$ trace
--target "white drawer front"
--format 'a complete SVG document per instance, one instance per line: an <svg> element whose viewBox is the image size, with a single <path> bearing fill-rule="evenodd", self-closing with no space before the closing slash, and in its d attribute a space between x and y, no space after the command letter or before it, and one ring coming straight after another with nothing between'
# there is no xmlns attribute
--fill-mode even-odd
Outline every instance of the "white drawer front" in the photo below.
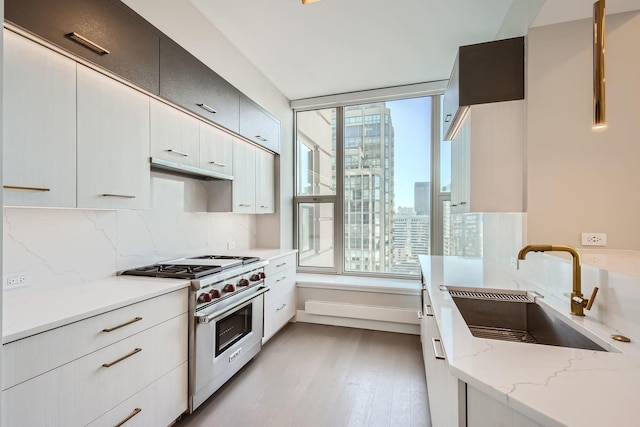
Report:
<svg viewBox="0 0 640 427"><path fill-rule="evenodd" d="M3 345L2 372L3 390L8 388L118 341L186 312L188 308L188 290L187 288L134 304L39 334ZM110 333L105 331L111 329Z"/></svg>
<svg viewBox="0 0 640 427"><path fill-rule="evenodd" d="M142 390L90 424L89 427L112 427L126 420L125 427L167 426L188 409L188 363L184 363Z"/></svg>
<svg viewBox="0 0 640 427"><path fill-rule="evenodd" d="M295 272L296 264L296 254L294 253L285 256L269 260L269 264L265 267L265 271L266 277L277 275L277 273L281 271L289 268L293 268Z"/></svg>
<svg viewBox="0 0 640 427"><path fill-rule="evenodd" d="M3 400L2 425L11 426L62 426L66 427L86 425L178 366L187 361L187 312L168 321L139 333L4 391L2 395ZM112 364L108 368L105 364Z"/></svg>
<svg viewBox="0 0 640 427"><path fill-rule="evenodd" d="M263 343L269 339L293 317L296 313L296 305L295 294L294 292L286 294L272 304L265 307L264 328L264 334Z"/></svg>
<svg viewBox="0 0 640 427"><path fill-rule="evenodd" d="M296 282L295 281L295 269L291 268L276 273L275 275L269 276L265 279L265 283L271 290L265 294L265 305L269 305L274 303L284 295L295 291Z"/></svg>

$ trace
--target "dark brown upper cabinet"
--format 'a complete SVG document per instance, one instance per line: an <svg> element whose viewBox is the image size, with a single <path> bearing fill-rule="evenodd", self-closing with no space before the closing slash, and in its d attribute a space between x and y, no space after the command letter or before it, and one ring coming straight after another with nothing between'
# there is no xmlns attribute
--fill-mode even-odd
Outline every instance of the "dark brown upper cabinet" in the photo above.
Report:
<svg viewBox="0 0 640 427"><path fill-rule="evenodd" d="M16 25L130 81L135 84L155 94L159 94L159 34L155 28L121 2L105 0L5 0L5 19Z"/></svg>
<svg viewBox="0 0 640 427"><path fill-rule="evenodd" d="M280 122L252 101L242 94L240 100L240 134L250 140L276 153L279 153L280 143Z"/></svg>
<svg viewBox="0 0 640 427"><path fill-rule="evenodd" d="M512 38L465 46L460 46L443 100L443 114L442 133L445 140L453 139L470 106L479 104L524 99L524 37Z"/></svg>
<svg viewBox="0 0 640 427"><path fill-rule="evenodd" d="M239 134L240 94L238 90L196 58L174 42L163 37L160 43L160 95L165 98L189 110L234 132Z"/></svg>

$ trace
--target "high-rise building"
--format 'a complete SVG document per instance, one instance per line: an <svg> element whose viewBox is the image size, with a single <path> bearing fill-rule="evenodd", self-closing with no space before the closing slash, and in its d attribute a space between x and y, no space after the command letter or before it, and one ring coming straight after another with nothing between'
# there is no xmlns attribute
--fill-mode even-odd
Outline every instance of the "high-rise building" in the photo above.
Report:
<svg viewBox="0 0 640 427"><path fill-rule="evenodd" d="M344 114L344 227L345 233L344 252L345 271L382 272L390 272L392 264L393 230L394 180L394 136L390 110L382 103L345 107Z"/></svg>
<svg viewBox="0 0 640 427"><path fill-rule="evenodd" d="M418 215L413 208L399 208L394 215L393 222L394 226L393 233L394 246L393 257L393 272L400 274L419 274L420 270L418 256L430 254L430 215Z"/></svg>
<svg viewBox="0 0 640 427"><path fill-rule="evenodd" d="M430 215L431 211L431 182L416 182L414 185L414 207L416 215Z"/></svg>

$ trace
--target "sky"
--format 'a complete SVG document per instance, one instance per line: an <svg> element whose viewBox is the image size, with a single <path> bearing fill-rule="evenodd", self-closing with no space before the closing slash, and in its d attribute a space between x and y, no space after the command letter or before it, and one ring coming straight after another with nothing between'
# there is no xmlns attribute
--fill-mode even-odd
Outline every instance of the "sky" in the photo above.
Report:
<svg viewBox="0 0 640 427"><path fill-rule="evenodd" d="M386 106L390 109L392 121L395 133L395 181L394 185L395 201L395 207L412 207L414 203L414 182L431 182L431 151L429 143L431 139L431 97L424 97L385 102ZM446 161L442 166L442 175L450 175L450 161ZM448 142L444 148L443 153L450 153Z"/></svg>

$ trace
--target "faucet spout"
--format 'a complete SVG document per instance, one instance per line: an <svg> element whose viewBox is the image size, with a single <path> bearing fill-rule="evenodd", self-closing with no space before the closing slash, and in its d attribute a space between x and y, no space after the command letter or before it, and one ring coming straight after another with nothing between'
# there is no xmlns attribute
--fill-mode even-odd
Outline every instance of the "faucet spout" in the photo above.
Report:
<svg viewBox="0 0 640 427"><path fill-rule="evenodd" d="M580 256L576 249L570 246L564 245L527 245L520 250L518 254L518 260L524 260L526 256L529 252L541 252L558 251L570 253L572 257L572 272L573 274L571 300L571 313L580 316L584 316L584 308L590 309L595 298L598 288L594 288L591 298L588 300L584 298L581 289L581 261Z"/></svg>

